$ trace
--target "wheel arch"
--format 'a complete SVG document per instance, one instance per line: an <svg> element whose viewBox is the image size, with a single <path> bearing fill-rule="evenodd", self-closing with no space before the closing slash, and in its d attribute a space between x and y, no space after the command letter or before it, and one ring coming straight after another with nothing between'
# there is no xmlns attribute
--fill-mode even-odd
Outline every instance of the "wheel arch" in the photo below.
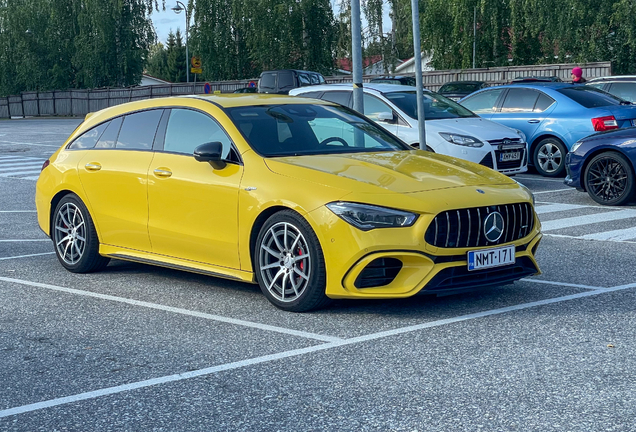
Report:
<svg viewBox="0 0 636 432"><path fill-rule="evenodd" d="M585 172L591 160L596 156L603 153L611 153L609 152L617 153L624 157L628 162L633 174L636 174L635 168L633 163L630 157L620 149L616 147L612 146L604 146L596 149L588 154L582 165L580 172L581 179L580 182L582 189L587 192L585 185Z"/></svg>
<svg viewBox="0 0 636 432"><path fill-rule="evenodd" d="M53 219L56 207L62 199L66 196L70 194L74 194L73 190L63 189L56 193L51 200L50 206L49 219L49 233L51 238L53 235Z"/></svg>
<svg viewBox="0 0 636 432"><path fill-rule="evenodd" d="M558 135L553 133L543 133L533 139L532 143L530 144L529 153L530 157L528 161L533 162L532 157L537 146L542 140L550 138L555 139L561 142L565 147L568 152L569 150L566 143L564 139Z"/></svg>
<svg viewBox="0 0 636 432"><path fill-rule="evenodd" d="M255 260L256 244L259 233L262 227L269 218L273 215L281 211L285 210L289 210L296 211L290 207L279 205L274 205L276 206L269 207L263 210L256 218L250 230L249 243L250 258L252 271L256 272L255 264Z"/></svg>

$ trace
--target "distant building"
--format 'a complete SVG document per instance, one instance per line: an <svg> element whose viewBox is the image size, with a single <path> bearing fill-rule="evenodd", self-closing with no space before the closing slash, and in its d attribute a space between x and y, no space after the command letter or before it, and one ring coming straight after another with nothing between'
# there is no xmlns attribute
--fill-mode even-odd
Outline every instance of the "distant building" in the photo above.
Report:
<svg viewBox="0 0 636 432"><path fill-rule="evenodd" d="M141 86L160 85L166 84L170 84L170 82L145 74L144 74L139 85Z"/></svg>
<svg viewBox="0 0 636 432"><path fill-rule="evenodd" d="M410 73L415 73L415 57L412 57L396 67L395 73L405 74ZM432 71L436 70L431 66L432 59L432 55L425 52L421 52L422 72Z"/></svg>

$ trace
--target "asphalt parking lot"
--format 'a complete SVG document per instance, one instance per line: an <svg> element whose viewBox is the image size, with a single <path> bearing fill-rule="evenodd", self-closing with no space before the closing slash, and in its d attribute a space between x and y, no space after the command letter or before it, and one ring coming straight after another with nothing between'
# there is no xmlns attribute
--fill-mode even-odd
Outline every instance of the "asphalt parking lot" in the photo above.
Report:
<svg viewBox="0 0 636 432"><path fill-rule="evenodd" d="M563 185L562 180L525 174L514 177L534 191L545 236L537 255L543 274L506 286L440 298L424 296L393 301L338 301L325 310L300 315L277 310L262 295L257 286L127 262L112 261L105 271L85 275L68 273L56 260L51 241L38 229L33 198L39 168L81 121L76 119L0 120L0 431L444 431L636 431L636 206L600 207L585 195Z"/></svg>

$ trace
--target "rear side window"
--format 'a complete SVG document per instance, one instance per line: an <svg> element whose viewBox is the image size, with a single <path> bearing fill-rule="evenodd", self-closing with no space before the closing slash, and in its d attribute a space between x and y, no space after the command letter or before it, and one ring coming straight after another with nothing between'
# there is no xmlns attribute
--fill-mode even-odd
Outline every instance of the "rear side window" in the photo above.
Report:
<svg viewBox="0 0 636 432"><path fill-rule="evenodd" d="M133 114L126 115L117 140L116 149L145 150L151 150L157 129L163 110L158 110L154 110L138 112Z"/></svg>
<svg viewBox="0 0 636 432"><path fill-rule="evenodd" d="M318 74L319 83L321 84L325 84L326 82L324 77L322 76L324 75Z"/></svg>
<svg viewBox="0 0 636 432"><path fill-rule="evenodd" d="M509 91L503 103L501 110L502 113L517 112L532 112L539 96L539 92L530 89L516 88L509 89Z"/></svg>
<svg viewBox="0 0 636 432"><path fill-rule="evenodd" d="M586 108L592 108L605 106L620 105L622 99L600 90L586 86L579 86L559 89L557 91L571 99Z"/></svg>
<svg viewBox="0 0 636 432"><path fill-rule="evenodd" d="M302 86L312 85L311 84L310 80L307 74L303 73L299 73L298 75L301 87Z"/></svg>
<svg viewBox="0 0 636 432"><path fill-rule="evenodd" d="M231 147L231 141L225 132L218 123L206 115L197 111L182 109L172 109L166 131L164 147L164 151L192 155L196 147L206 143L215 142L221 142L223 146L223 158L227 158Z"/></svg>
<svg viewBox="0 0 636 432"><path fill-rule="evenodd" d="M75 139L68 149L90 149L94 148L98 141L101 136L106 129L110 122L106 122L86 132L79 137Z"/></svg>
<svg viewBox="0 0 636 432"><path fill-rule="evenodd" d="M111 121L95 146L95 148L107 149L108 148L115 148L115 144L123 121L123 117L119 117Z"/></svg>
<svg viewBox="0 0 636 432"><path fill-rule="evenodd" d="M630 102L636 102L636 82L632 83L626 82L617 82L612 84L609 90L612 94Z"/></svg>
<svg viewBox="0 0 636 432"><path fill-rule="evenodd" d="M550 97L542 93L541 93L537 101L533 110L533 112L542 112L544 111L552 105L555 101Z"/></svg>
<svg viewBox="0 0 636 432"><path fill-rule="evenodd" d="M461 102L461 105L467 108L471 111L477 114L482 114L493 113L495 109L495 105L497 101L503 90L504 89L493 89L495 90L486 91L472 96L465 100Z"/></svg>
<svg viewBox="0 0 636 432"><path fill-rule="evenodd" d="M324 93L321 99L332 102L340 104L348 107L351 94L351 92L345 91L329 91ZM366 104L366 98L365 101Z"/></svg>
<svg viewBox="0 0 636 432"><path fill-rule="evenodd" d="M278 79L279 83L278 84L279 89L283 89L289 87L294 87L294 81L293 76L291 72L279 72Z"/></svg>

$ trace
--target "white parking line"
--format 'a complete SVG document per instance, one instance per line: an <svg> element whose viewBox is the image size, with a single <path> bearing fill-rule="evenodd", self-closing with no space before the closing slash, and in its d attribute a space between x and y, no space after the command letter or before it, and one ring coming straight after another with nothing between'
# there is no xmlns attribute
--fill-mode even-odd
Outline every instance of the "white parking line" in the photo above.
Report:
<svg viewBox="0 0 636 432"><path fill-rule="evenodd" d="M61 292L106 300L175 313L210 320L268 331L276 332L299 337L327 342L340 341L340 338L289 329L253 322L236 319L179 308L125 298L69 288L17 279L0 277L0 281L47 289Z"/></svg>
<svg viewBox="0 0 636 432"><path fill-rule="evenodd" d="M0 213L37 213L37 210L6 210L4 211L0 210Z"/></svg>
<svg viewBox="0 0 636 432"><path fill-rule="evenodd" d="M589 215L579 216L542 222L542 231L548 231L577 226L587 225L595 223L627 219L636 217L636 210L627 209L625 210L606 212Z"/></svg>
<svg viewBox="0 0 636 432"><path fill-rule="evenodd" d="M40 242L51 241L51 239L47 238L45 239L0 239L0 242Z"/></svg>
<svg viewBox="0 0 636 432"><path fill-rule="evenodd" d="M576 189L574 188L566 188L564 189L551 190L545 191L533 192L533 195L543 194L559 192L572 191L576 191Z"/></svg>
<svg viewBox="0 0 636 432"><path fill-rule="evenodd" d="M597 241L608 242L608 241L617 243L636 244L636 241L622 240L616 240L610 239L612 240L601 239L589 238L585 238L585 236L575 236L556 234L547 233L543 233L543 235L549 237L562 238L578 240L585 241ZM621 229L616 231L622 231Z"/></svg>
<svg viewBox="0 0 636 432"><path fill-rule="evenodd" d="M636 238L636 227L629 228L602 232L580 236L580 238L588 240L613 241L622 241Z"/></svg>
<svg viewBox="0 0 636 432"><path fill-rule="evenodd" d="M36 168L33 169L28 171L12 172L0 172L0 177L10 177L20 175L29 175L38 174L38 176L40 172L40 168L34 169Z"/></svg>
<svg viewBox="0 0 636 432"><path fill-rule="evenodd" d="M588 206L581 205L569 204L565 204L555 203L557 204L542 205L535 207L535 212L538 214L543 214L556 212L570 210L584 208Z"/></svg>
<svg viewBox="0 0 636 432"><path fill-rule="evenodd" d="M37 160L33 161L26 161L18 162L10 161L13 163L4 163L4 161L0 161L0 169L4 169L8 167L15 167L11 169L21 169L19 168L14 168L17 167L23 167L28 166L26 167L37 166L41 166L43 162L44 164L45 159L42 159L41 162Z"/></svg>
<svg viewBox="0 0 636 432"><path fill-rule="evenodd" d="M549 281L548 280L536 279L525 278L520 281L542 284L554 285L571 287L592 290L602 290L607 288L601 287L593 286L577 284L561 282Z"/></svg>
<svg viewBox="0 0 636 432"><path fill-rule="evenodd" d="M517 179L534 181L538 181L551 182L563 184L563 180L551 179L547 178L535 177L531 177L516 175L515 178Z"/></svg>
<svg viewBox="0 0 636 432"><path fill-rule="evenodd" d="M0 418L81 401L167 383L175 382L264 363L361 343L417 331L480 318L573 300L636 287L636 283L611 288L607 288L511 306L445 319L400 328L366 335L358 337L321 344L315 346L287 351L220 365L193 371L175 374L127 384L97 390L16 407L0 411Z"/></svg>
<svg viewBox="0 0 636 432"><path fill-rule="evenodd" d="M0 257L0 261L4 260L17 259L31 257L47 255L55 254L55 252L45 252L47 253L42 253L23 255L18 256Z"/></svg>
<svg viewBox="0 0 636 432"><path fill-rule="evenodd" d="M15 142L9 141L1 141L0 139L0 145L6 144L15 145L23 145L38 146L42 146L59 148L61 145L40 144L32 143Z"/></svg>

